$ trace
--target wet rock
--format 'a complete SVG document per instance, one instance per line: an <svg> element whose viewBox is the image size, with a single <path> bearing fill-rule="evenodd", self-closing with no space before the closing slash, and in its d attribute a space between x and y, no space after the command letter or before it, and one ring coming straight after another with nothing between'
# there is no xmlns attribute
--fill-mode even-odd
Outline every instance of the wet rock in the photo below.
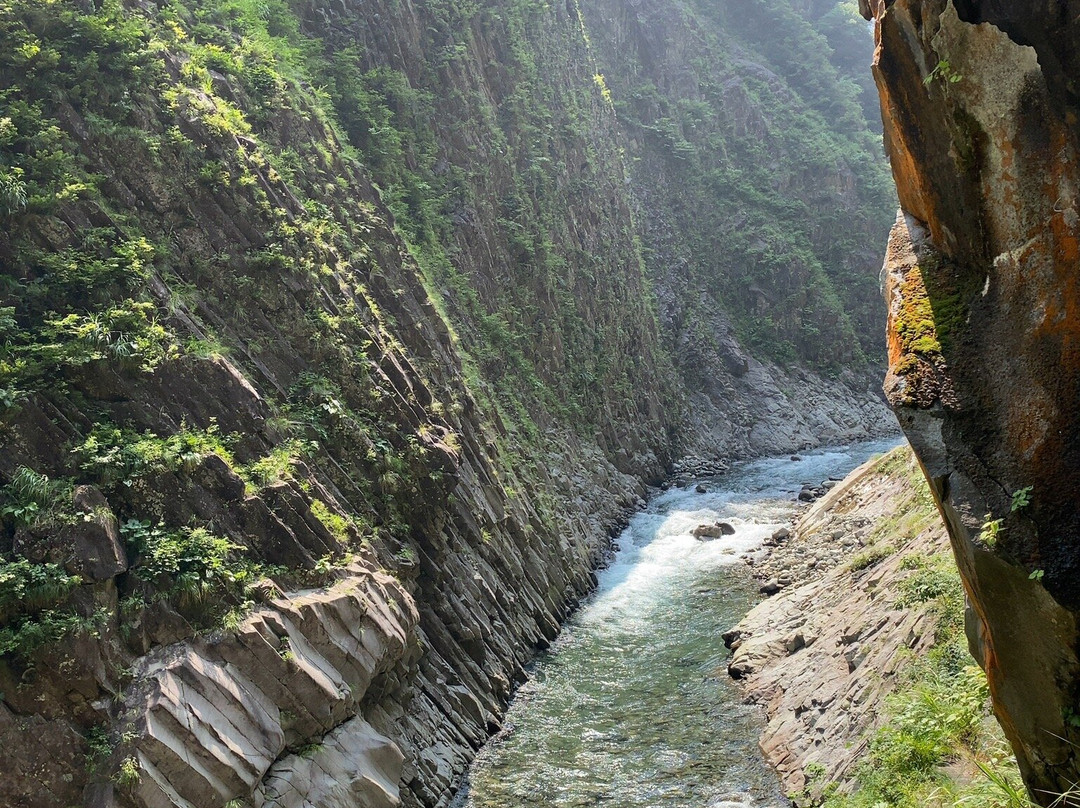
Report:
<svg viewBox="0 0 1080 808"><path fill-rule="evenodd" d="M696 493L700 494L704 494L708 493L707 487L703 484L698 484L695 488Z"/></svg>
<svg viewBox="0 0 1080 808"><path fill-rule="evenodd" d="M782 527L774 532L770 537L772 541L778 543L788 540L791 536L791 530L786 527Z"/></svg>
<svg viewBox="0 0 1080 808"><path fill-rule="evenodd" d="M786 656L786 651L782 640L772 636L750 636L737 645L728 667L728 674L735 679L742 679L759 671L763 665L778 655Z"/></svg>
<svg viewBox="0 0 1080 808"><path fill-rule="evenodd" d="M801 456L797 455L792 455L790 458L791 461L796 462L800 462L804 459Z"/></svg>
<svg viewBox="0 0 1080 808"><path fill-rule="evenodd" d="M694 529L692 534L695 538L702 539L714 539L736 534L736 530L730 523L724 522L717 522L712 524L701 525Z"/></svg>

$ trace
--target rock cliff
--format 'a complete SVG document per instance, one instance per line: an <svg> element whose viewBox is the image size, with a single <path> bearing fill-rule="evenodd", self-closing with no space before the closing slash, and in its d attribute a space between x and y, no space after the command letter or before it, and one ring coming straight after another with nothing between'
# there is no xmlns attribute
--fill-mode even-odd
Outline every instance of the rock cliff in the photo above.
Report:
<svg viewBox="0 0 1080 808"><path fill-rule="evenodd" d="M0 668L1 804L32 806L443 806L474 751L495 728L525 662L587 590L612 528L680 452L748 454L888 431L883 406L869 390L870 363L837 380L820 356L775 356L724 325L742 302L706 300L723 341L700 375L669 310L689 310L701 287L661 282L679 261L647 260L639 219L650 175L628 171L621 123L596 58L619 30L593 38L576 3L355 2L34 2L0 2ZM784 254L768 270L795 269L775 310L799 311L819 290L824 270ZM836 194L882 207L865 180L838 171ZM733 424L707 427L690 412L703 395ZM851 339L855 328L839 315L820 332L834 345ZM753 102L742 98L724 120L758 119ZM840 137L814 109L804 114L834 144ZM818 304L842 313L840 280ZM811 335L797 317L785 326L788 343ZM863 263L858 249L840 252L853 275ZM802 412L829 398L826 413Z"/></svg>
<svg viewBox="0 0 1080 808"><path fill-rule="evenodd" d="M1076 621L1080 475L1078 430L1077 243L1077 16L1067 3L861 1L863 14L875 20L877 45L874 72L880 93L886 140L902 210L891 235L884 273L889 309L889 370L885 390L925 471L944 516L971 605L968 628L972 650L987 672L997 715L1012 744L1034 800L1047 805L1080 779L1077 720L1080 674Z"/></svg>
<svg viewBox="0 0 1080 808"><path fill-rule="evenodd" d="M720 444L742 454L780 453L788 446L819 441L841 443L856 437L875 411L874 399L864 394L866 367L881 363L880 318L872 314L879 298L877 282L864 268L877 263L884 211L894 198L880 159L880 143L871 133L861 99L873 46L850 4L644 0L633 4L596 0L581 4L599 67L611 92L627 155L631 197L645 248L644 261L657 295L661 338L690 397L690 440L701 454Z"/></svg>

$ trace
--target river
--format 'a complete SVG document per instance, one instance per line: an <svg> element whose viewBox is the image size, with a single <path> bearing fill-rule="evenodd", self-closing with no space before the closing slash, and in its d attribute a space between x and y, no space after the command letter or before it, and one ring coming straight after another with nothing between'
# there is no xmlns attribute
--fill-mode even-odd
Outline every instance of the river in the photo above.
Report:
<svg viewBox="0 0 1080 808"><path fill-rule="evenodd" d="M608 806L615 808L770 808L789 805L757 747L762 722L758 709L743 704L738 689L725 673L728 654L720 637L761 597L739 555L756 548L778 528L789 523L797 511L795 498L802 484L843 476L873 455L892 449L894 440L806 452L798 462L785 457L739 463L723 475L658 494L630 523L617 542L620 547L610 566L600 572L598 590L571 619L550 650L537 659L509 709L503 729L480 753L455 804L456 808L488 808ZM693 527L719 519L730 522L736 534L704 543L692 538ZM705 483L709 493L695 493L696 483Z"/></svg>

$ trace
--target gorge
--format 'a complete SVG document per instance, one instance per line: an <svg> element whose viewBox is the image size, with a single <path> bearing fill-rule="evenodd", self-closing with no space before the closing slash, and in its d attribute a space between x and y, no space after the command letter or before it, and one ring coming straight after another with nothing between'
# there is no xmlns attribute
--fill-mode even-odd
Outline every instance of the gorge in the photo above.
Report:
<svg viewBox="0 0 1080 808"><path fill-rule="evenodd" d="M504 727L507 706L534 656L556 644L563 622L597 585L597 571L619 534L680 496L711 498L727 464L749 460L788 473L831 447L895 439L898 416L942 509L972 608L969 637L1033 798L1045 805L1072 782L1076 658L1071 539L1076 489L1072 416L1073 108L1071 26L1028 4L885 0L0 0L0 761L0 806L115 808L447 807L480 747ZM877 591L918 576L907 521L879 508L880 532L843 522L852 552L855 601L875 616ZM791 617L793 585L727 637L752 699L786 689L796 651L768 632ZM801 805L831 799L815 760L767 706L765 753ZM698 634L717 640L755 599L750 573L764 529L742 530L750 554L716 596L734 611L698 614ZM911 508L917 486L886 460L853 502ZM921 627L907 647L929 653L936 621L910 609L895 626ZM895 220L886 260L888 378L878 275L886 237ZM854 751L821 769L853 788ZM838 492L804 519L847 519ZM850 739L865 738L878 718L851 710ZM878 93L902 215L881 152ZM790 553L824 539L801 521ZM852 491L805 471L798 482Z"/></svg>

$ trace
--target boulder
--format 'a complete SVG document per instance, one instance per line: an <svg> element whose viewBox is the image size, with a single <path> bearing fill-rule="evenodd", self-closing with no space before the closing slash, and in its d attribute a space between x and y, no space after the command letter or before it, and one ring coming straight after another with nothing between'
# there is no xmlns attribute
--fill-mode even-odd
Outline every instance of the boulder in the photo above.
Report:
<svg viewBox="0 0 1080 808"><path fill-rule="evenodd" d="M762 584L759 588L759 593L769 596L776 594L784 588L784 585L778 580L774 579Z"/></svg>
<svg viewBox="0 0 1080 808"><path fill-rule="evenodd" d="M714 539L735 534L735 529L730 523L724 522L715 522L717 523L701 525L694 529L692 534L695 538L702 539Z"/></svg>
<svg viewBox="0 0 1080 808"><path fill-rule="evenodd" d="M83 485L74 489L71 501L72 507L78 518L67 524L59 524L51 520L17 531L12 548L15 553L35 562L48 562L61 564L69 574L80 576L86 582L106 581L127 570L128 561L120 535L118 522L102 493L95 486Z"/></svg>
<svg viewBox="0 0 1080 808"><path fill-rule="evenodd" d="M699 540L720 538L723 534L719 526L715 525L700 525L693 530L692 535Z"/></svg>

